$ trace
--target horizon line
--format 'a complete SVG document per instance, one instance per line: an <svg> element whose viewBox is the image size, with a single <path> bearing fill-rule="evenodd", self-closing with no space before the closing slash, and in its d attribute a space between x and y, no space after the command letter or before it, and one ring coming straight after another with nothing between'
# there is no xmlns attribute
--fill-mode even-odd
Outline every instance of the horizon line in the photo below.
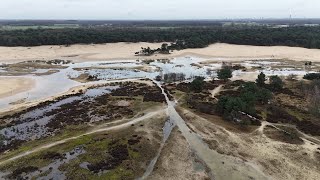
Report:
<svg viewBox="0 0 320 180"><path fill-rule="evenodd" d="M283 18L266 18L263 17L259 18L214 18L210 19L206 18L200 19L71 19L73 18L67 19L36 19L38 18L32 19L20 19L16 18L8 19L1 19L0 17L0 21L212 21L239 20L320 20L320 17L307 18L303 17L299 17L287 18L289 17Z"/></svg>

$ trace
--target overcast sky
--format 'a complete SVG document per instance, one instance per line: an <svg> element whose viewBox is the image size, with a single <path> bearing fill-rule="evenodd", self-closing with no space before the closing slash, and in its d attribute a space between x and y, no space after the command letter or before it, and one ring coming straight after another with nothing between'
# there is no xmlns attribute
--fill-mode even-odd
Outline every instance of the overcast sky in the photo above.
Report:
<svg viewBox="0 0 320 180"><path fill-rule="evenodd" d="M100 20L117 19L168 19L210 19L233 18L287 18L291 15L295 18L320 18L320 0L0 0L0 19L102 19Z"/></svg>

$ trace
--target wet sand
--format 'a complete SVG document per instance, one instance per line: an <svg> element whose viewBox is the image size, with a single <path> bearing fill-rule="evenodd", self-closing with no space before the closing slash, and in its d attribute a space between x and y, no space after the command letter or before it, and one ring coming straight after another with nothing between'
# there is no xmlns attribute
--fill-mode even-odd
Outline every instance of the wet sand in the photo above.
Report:
<svg viewBox="0 0 320 180"><path fill-rule="evenodd" d="M189 146L187 141L182 135L176 127L172 132L155 166L156 167L152 173L147 179L159 180L164 179L172 180L179 179L210 179L210 177L206 171L206 167L197 159L192 151Z"/></svg>
<svg viewBox="0 0 320 180"><path fill-rule="evenodd" d="M175 51L169 55L163 55L159 54L145 57L139 56L135 56L134 53L138 51L143 47L157 48L161 46L162 43L142 43L115 43L86 45L73 45L69 47L61 46L48 46L26 47L0 47L0 62L18 62L28 60L42 60L61 59L72 60L76 62L107 60L113 60L140 59L171 58L185 56L197 56L205 58L217 60L228 60L237 61L255 59L287 59L299 61L311 61L320 62L320 49L309 49L296 47L274 46L270 47L262 46L234 45L221 43L213 44L205 48L195 49L187 49L179 51Z"/></svg>
<svg viewBox="0 0 320 180"><path fill-rule="evenodd" d="M1 83L0 90L0 99L4 98L5 97L13 96L22 92L24 92L30 90L35 87L35 82L34 80L30 78L4 77L0 77L0 85Z"/></svg>

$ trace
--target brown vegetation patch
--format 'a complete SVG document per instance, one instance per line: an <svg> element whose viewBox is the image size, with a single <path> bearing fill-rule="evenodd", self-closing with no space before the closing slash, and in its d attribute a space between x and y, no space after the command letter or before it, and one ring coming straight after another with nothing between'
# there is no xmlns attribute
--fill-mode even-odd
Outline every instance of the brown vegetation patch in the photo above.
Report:
<svg viewBox="0 0 320 180"><path fill-rule="evenodd" d="M107 159L101 161L94 164L89 164L88 167L89 170L94 172L97 173L101 171L114 169L115 168L120 165L123 161L127 159L129 155L128 149L126 145L114 145L116 146L112 147L108 153L110 156L107 157Z"/></svg>
<svg viewBox="0 0 320 180"><path fill-rule="evenodd" d="M6 75L15 76L31 74L40 75L49 75L58 72L58 70L53 70L43 73L34 73L39 69L63 69L68 67L66 66L62 66L62 64L69 64L70 62L71 61L57 60L46 61L37 60L35 61L29 61L21 62L13 64L8 64L2 65L2 66L6 72L0 73L2 75Z"/></svg>
<svg viewBox="0 0 320 180"><path fill-rule="evenodd" d="M271 127L267 126L264 130L264 134L269 138L278 141L291 144L303 144L303 140L301 139L299 134L295 129L287 127L279 127L281 130Z"/></svg>
<svg viewBox="0 0 320 180"><path fill-rule="evenodd" d="M191 110L192 112L193 113L200 117L205 119L209 122L219 126L221 126L227 130L232 132L245 133L250 133L257 129L257 127L256 126L240 125L234 122L230 121L223 120L221 116L207 114ZM192 116L188 113L184 112L186 111L190 111L181 107L178 107L176 108L181 117L188 122L193 123L193 121L198 120L196 121L200 120L196 117L194 116Z"/></svg>
<svg viewBox="0 0 320 180"><path fill-rule="evenodd" d="M295 124L300 121L298 119L290 114L283 108L279 106L272 105L268 107L267 119L265 119L269 122L276 123L288 123Z"/></svg>
<svg viewBox="0 0 320 180"><path fill-rule="evenodd" d="M130 97L135 96L143 96L143 101L146 102L166 102L165 99L164 95L162 93L161 89L157 86L149 86L146 84L138 83L140 84L130 82L126 82L121 85L121 87L113 91L112 91L111 95L116 96L126 96Z"/></svg>

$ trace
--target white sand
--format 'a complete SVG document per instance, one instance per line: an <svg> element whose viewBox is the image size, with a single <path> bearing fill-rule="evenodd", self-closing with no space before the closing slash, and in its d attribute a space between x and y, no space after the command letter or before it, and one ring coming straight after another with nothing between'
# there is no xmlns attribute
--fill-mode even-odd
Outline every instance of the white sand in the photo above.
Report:
<svg viewBox="0 0 320 180"><path fill-rule="evenodd" d="M160 47L162 43L109 43L107 44L85 45L73 45L69 47L61 46L49 46L27 47L0 47L0 62L16 62L28 60L44 59L44 60L57 58L74 60L78 62L97 60L135 59L162 58L167 58L183 56L197 56L207 58L222 58L233 60L256 59L264 58L283 59L287 59L301 61L305 61L307 60L320 62L320 50L316 49L310 49L294 47L276 46L268 47L258 46L236 45L225 44L219 43L208 46L210 47L199 49L188 49L180 51L176 51L169 55L160 55L160 54L148 57L138 57L133 54L143 47L147 47L156 48Z"/></svg>
<svg viewBox="0 0 320 180"><path fill-rule="evenodd" d="M61 46L48 46L26 47L0 47L0 62L16 62L28 60L39 60L64 59L70 59L79 62L94 60L100 60L123 59L135 59L137 58L134 53L141 50L141 47L157 48L161 46L161 43L108 43L110 44L87 45L73 45L69 47Z"/></svg>

